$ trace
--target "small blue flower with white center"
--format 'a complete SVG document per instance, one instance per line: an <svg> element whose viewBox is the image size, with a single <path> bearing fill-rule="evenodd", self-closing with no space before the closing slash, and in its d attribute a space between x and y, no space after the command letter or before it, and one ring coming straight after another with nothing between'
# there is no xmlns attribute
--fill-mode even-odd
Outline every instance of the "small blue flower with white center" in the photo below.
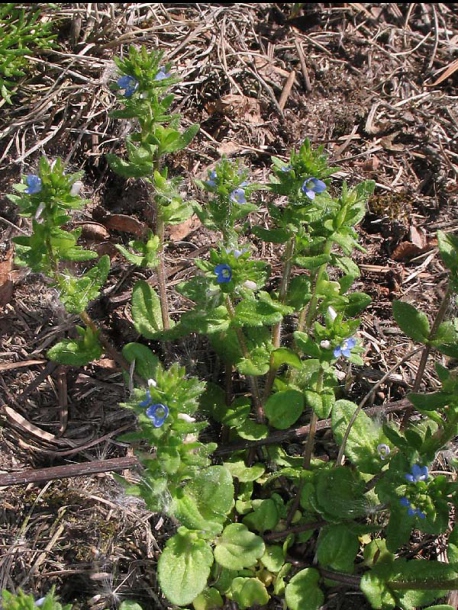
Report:
<svg viewBox="0 0 458 610"><path fill-rule="evenodd" d="M425 481L428 477L428 466L421 466L417 464L412 465L411 473L405 474L406 480L413 483L416 483L420 481Z"/></svg>
<svg viewBox="0 0 458 610"><path fill-rule="evenodd" d="M154 399L151 395L151 389L157 386L155 379L148 379L148 385L150 389L146 391L146 397L143 401L139 403L139 407L146 408L146 414L156 428L161 427L164 423L169 414L169 408L165 405L161 403L154 403Z"/></svg>
<svg viewBox="0 0 458 610"><path fill-rule="evenodd" d="M316 195L321 193L326 190L326 184L322 181L316 178L312 177L305 180L301 188L302 191L309 199L314 200Z"/></svg>
<svg viewBox="0 0 458 610"><path fill-rule="evenodd" d="M169 410L167 406L161 403L157 403L149 406L146 410L146 414L153 424L153 426L157 428L161 427L164 423L169 414Z"/></svg>
<svg viewBox="0 0 458 610"><path fill-rule="evenodd" d="M124 91L124 97L129 98L135 93L139 86L139 82L133 77L129 75L123 75L117 80L117 84L120 89Z"/></svg>
<svg viewBox="0 0 458 610"><path fill-rule="evenodd" d="M168 72L166 72L164 67L161 67L156 75L154 79L156 81L160 81L170 78L171 74Z"/></svg>
<svg viewBox="0 0 458 610"><path fill-rule="evenodd" d="M226 264L219 264L213 269L217 277L217 283L221 284L222 283L227 283L231 281L232 275L232 270L230 266Z"/></svg>
<svg viewBox="0 0 458 610"><path fill-rule="evenodd" d="M245 192L244 189L239 187L232 191L230 195L230 200L235 203L241 204L245 204L246 202Z"/></svg>
<svg viewBox="0 0 458 610"><path fill-rule="evenodd" d="M39 193L42 189L42 182L40 177L36 175L28 174L26 178L27 187L24 192L30 195Z"/></svg>
<svg viewBox="0 0 458 610"><path fill-rule="evenodd" d="M343 341L341 345L336 347L333 352L334 357L337 358L343 356L348 359L351 355L351 350L356 344L356 340L352 337Z"/></svg>
<svg viewBox="0 0 458 610"><path fill-rule="evenodd" d="M281 167L281 171L286 173L291 171L292 170L292 166L289 164Z"/></svg>

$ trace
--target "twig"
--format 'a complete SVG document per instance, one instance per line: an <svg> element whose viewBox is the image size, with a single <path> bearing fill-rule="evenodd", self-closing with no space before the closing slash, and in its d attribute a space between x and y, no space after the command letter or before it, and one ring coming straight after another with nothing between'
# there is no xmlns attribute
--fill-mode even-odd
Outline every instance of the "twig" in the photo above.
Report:
<svg viewBox="0 0 458 610"><path fill-rule="evenodd" d="M290 94L295 81L296 73L293 69L290 74L286 82L284 87L278 104L280 109L283 111Z"/></svg>
<svg viewBox="0 0 458 610"><path fill-rule="evenodd" d="M0 487L28 484L31 483L43 483L52 480L71 477L86 476L105 472L126 470L138 466L139 462L137 458L133 456L116 458L104 460L97 460L92 462L71 464L47 468L23 470L14 473L0 474Z"/></svg>
<svg viewBox="0 0 458 610"><path fill-rule="evenodd" d="M237 451L274 444L280 444L284 442L290 442L308 435L310 431L310 423L299 428L282 431L275 431L267 438L256 441L248 441L233 443L223 447L219 447L215 450L214 455L219 456L226 455ZM381 414L385 414L402 411L409 407L411 403L405 398L395 402L386 403L385 405L376 406L365 410L365 413L369 416L378 416ZM316 427L317 431L330 428L332 423L331 419L319 420Z"/></svg>
<svg viewBox="0 0 458 610"><path fill-rule="evenodd" d="M301 69L304 80L306 92L309 93L312 91L312 88L305 59L304 53L301 45L298 40L297 35L295 38L295 44L298 54L301 66Z"/></svg>

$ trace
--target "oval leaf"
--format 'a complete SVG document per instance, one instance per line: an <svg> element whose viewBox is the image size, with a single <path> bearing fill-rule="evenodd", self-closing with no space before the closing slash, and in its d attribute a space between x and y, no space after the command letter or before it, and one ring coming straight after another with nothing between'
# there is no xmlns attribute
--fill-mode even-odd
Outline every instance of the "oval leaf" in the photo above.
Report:
<svg viewBox="0 0 458 610"><path fill-rule="evenodd" d="M179 606L184 606L191 603L203 591L206 586L213 560L213 554L211 549L205 541L197 538L185 528L179 528L177 534L168 540L167 544L158 561L158 578L162 591L170 602Z"/></svg>

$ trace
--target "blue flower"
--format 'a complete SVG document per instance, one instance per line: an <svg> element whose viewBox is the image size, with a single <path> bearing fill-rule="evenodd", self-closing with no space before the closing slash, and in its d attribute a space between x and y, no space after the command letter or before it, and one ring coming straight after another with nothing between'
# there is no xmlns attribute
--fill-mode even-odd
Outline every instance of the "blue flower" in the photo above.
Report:
<svg viewBox="0 0 458 610"><path fill-rule="evenodd" d="M409 516L416 516L422 519L425 519L426 517L425 513L424 513L418 508L413 507L410 501L406 496L400 498L400 504L408 509L407 511Z"/></svg>
<svg viewBox="0 0 458 610"><path fill-rule="evenodd" d="M381 459L384 460L387 458L390 453L390 448L387 444L383 443L382 443L377 446L377 451Z"/></svg>
<svg viewBox="0 0 458 610"><path fill-rule="evenodd" d="M146 414L156 428L161 427L164 423L169 414L169 410L167 406L160 403L156 403L148 407L146 411Z"/></svg>
<svg viewBox="0 0 458 610"><path fill-rule="evenodd" d="M215 187L217 186L216 182L217 176L217 174L215 170L211 170L209 174L209 178L206 182L207 185L211 187Z"/></svg>
<svg viewBox="0 0 458 610"><path fill-rule="evenodd" d="M356 346L356 341L352 336L351 338L344 340L342 344L334 349L333 354L336 359L342 356L349 358L351 355L351 349Z"/></svg>
<svg viewBox="0 0 458 610"><path fill-rule="evenodd" d="M281 171L287 173L285 172L290 172L292 170L292 166L289 164L281 167Z"/></svg>
<svg viewBox="0 0 458 610"><path fill-rule="evenodd" d="M230 195L230 200L235 203L241 204L245 204L246 202L245 192L244 189L239 187L232 191Z"/></svg>
<svg viewBox="0 0 458 610"><path fill-rule="evenodd" d="M154 80L157 81L161 81L165 79L170 78L171 74L168 72L166 72L164 67L161 67L156 75Z"/></svg>
<svg viewBox="0 0 458 610"><path fill-rule="evenodd" d="M322 181L316 178L312 177L305 180L301 188L302 192L310 199L313 200L317 194L322 193L326 188L326 184Z"/></svg>
<svg viewBox="0 0 458 610"><path fill-rule="evenodd" d="M412 465L411 473L405 474L406 480L410 482L416 483L420 481L425 481L428 477L428 466L421 466L417 464Z"/></svg>
<svg viewBox="0 0 458 610"><path fill-rule="evenodd" d="M42 189L42 182L39 176L30 174L26 176L26 183L28 187L24 192L30 195L39 193Z"/></svg>
<svg viewBox="0 0 458 610"><path fill-rule="evenodd" d="M226 264L218 264L214 269L214 271L217 276L217 283L227 283L231 280L232 276L232 270L230 266Z"/></svg>
<svg viewBox="0 0 458 610"><path fill-rule="evenodd" d="M117 80L117 84L120 89L124 91L124 97L129 98L135 93L139 86L139 82L133 77L129 75L124 75Z"/></svg>

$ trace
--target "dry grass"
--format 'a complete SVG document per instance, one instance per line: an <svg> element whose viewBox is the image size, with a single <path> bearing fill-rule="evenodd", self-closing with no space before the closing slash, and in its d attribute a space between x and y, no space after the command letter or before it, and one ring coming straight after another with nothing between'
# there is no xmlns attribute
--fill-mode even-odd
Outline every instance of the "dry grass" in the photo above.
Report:
<svg viewBox="0 0 458 610"><path fill-rule="evenodd" d="M145 221L143 185L128 185L111 174L104 159L107 152L123 152L123 136L131 127L109 117L117 99L110 89L114 74L113 56L122 56L130 44L162 49L183 81L174 90L184 126L198 121L202 128L189 150L171 159L171 170L184 176L190 193L194 193L191 177L203 175L222 154L243 158L259 180L266 176L272 154L283 158L307 137L327 149L332 164L342 167L336 178L355 183L371 177L377 181L376 196L361 227L361 240L367 251L356 258L362 269L361 288L374 298L363 318L362 335L367 343L366 367L359 371L351 392L360 398L413 347L391 321L391 300L400 297L413 300L430 314L440 301L446 275L435 250L435 230L457 230L458 114L458 4L382 3L307 4L293 16L291 4L42 4L43 19L54 21L59 32L59 49L30 58L30 74L19 82L12 107L0 102L0 178L1 182L0 245L0 404L4 405L0 468L5 472L124 457L128 448L115 437L134 422L118 405L127 395L121 371L107 358L81 370L49 364L45 350L72 327L43 278L12 267L11 237L28 228L5 196L23 173L33 172L41 154L62 157L72 170L85 170L85 194L92 202L79 217L91 246L113 255L109 287L93 313L118 346L133 338L128 309L129 289L137 275L112 253L112 244L123 239L119 229L131 217L131 232ZM62 597L82 609L115 608L120 598L135 598L145 610L166 607L155 582L154 567L171 525L122 493L110 473L0 489L0 585L11 590L19 586L42 595L54 583ZM166 253L171 286L189 272L192 256L205 254L213 238L197 224L180 227ZM402 399L414 380L418 361L415 356L398 367L372 396L374 407ZM208 361L206 346L197 342L180 346L177 355L192 371L209 377L218 365ZM330 599L327 608L363 608L363 598L342 592ZM260 243L260 255L278 269L278 250ZM425 387L435 387L434 371L426 370ZM183 305L177 296L172 306L177 314ZM428 541L432 553L437 541Z"/></svg>

